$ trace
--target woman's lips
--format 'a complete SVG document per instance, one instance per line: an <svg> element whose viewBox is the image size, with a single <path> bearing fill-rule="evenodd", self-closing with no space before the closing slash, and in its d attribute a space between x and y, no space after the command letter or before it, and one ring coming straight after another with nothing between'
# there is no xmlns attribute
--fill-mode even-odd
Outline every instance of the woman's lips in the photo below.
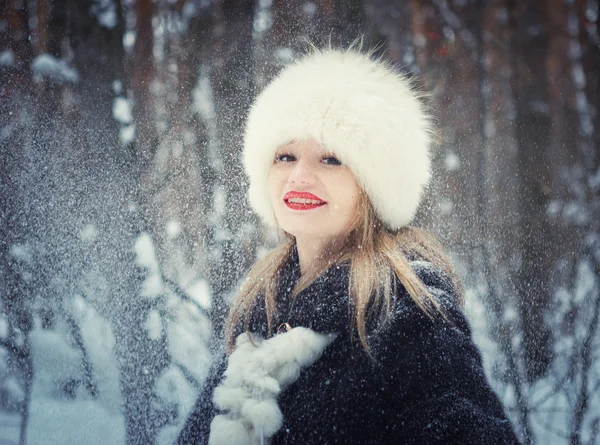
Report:
<svg viewBox="0 0 600 445"><path fill-rule="evenodd" d="M302 192L290 191L285 194L283 199L285 204L291 209L296 210L310 210L322 206L327 203L317 196L311 193L307 192Z"/></svg>

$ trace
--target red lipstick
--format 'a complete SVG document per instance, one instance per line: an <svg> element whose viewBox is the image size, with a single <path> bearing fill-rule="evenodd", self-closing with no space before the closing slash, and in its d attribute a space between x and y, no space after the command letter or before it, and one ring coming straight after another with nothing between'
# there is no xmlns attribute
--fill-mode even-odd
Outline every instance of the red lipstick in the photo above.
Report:
<svg viewBox="0 0 600 445"><path fill-rule="evenodd" d="M283 199L286 205L290 208L294 210L310 210L321 206L327 203L317 196L309 192L304 192L290 191L285 194ZM303 200L299 202L293 202L289 199L299 200ZM316 203L312 202L306 202L306 200L315 201L319 201Z"/></svg>

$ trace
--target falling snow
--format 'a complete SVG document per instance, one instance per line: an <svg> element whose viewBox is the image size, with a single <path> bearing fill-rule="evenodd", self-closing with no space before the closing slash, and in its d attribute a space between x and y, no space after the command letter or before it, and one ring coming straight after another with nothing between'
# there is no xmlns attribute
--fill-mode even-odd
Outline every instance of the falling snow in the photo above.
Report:
<svg viewBox="0 0 600 445"><path fill-rule="evenodd" d="M174 443L194 405L222 339L220 311L230 302L253 259L261 257L277 242L277 234L261 229L248 210L239 153L248 105L261 86L305 49L300 42L336 40L331 15L342 14L321 2L301 2L295 10L282 11L282 2L259 0L253 17L238 17L232 29L211 1L150 2L154 10L147 22L136 14L136 1L93 0L86 11L72 10L68 28L58 20L43 34L39 28L44 8L29 8L26 30L0 14L0 33L6 37L0 50L0 189L1 193L0 336L0 443L20 443L22 422L26 421L26 444L75 444ZM599 317L600 271L598 128L598 1L565 1L559 18L550 7L535 20L522 19L539 14L517 1L513 12L494 2L478 11L473 2L436 0L426 7L399 2L365 3L364 16L369 25L352 25L352 14L345 15L340 29L353 26L382 45L379 51L414 78L416 87L433 92L428 105L435 109L434 180L416 224L430 228L448 248L465 287L467 313L489 377L515 427L524 443L556 445L599 443L600 405ZM543 374L526 380L525 328L532 312L544 306L534 332L548 326L550 361ZM541 76L527 58L527 54L543 55ZM541 50L532 52L532 42L556 37ZM522 156L525 152L541 156L533 162ZM485 16L473 26L475 12Z"/></svg>

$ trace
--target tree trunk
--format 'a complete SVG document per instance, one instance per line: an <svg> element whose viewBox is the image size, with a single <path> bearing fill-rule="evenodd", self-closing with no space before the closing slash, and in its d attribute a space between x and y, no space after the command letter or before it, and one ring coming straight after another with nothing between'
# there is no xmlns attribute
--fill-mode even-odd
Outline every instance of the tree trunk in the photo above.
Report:
<svg viewBox="0 0 600 445"><path fill-rule="evenodd" d="M13 52L13 62L11 66L0 67L0 128L4 129L0 141L0 241L0 287L6 291L1 294L1 302L2 311L7 318L7 334L0 345L7 350L8 368L20 383L25 397L19 408L21 419L19 444L26 445L29 412L34 375L34 370L30 347L29 335L33 327L32 306L34 291L25 278L32 271L27 261L17 256L13 250L17 246L27 249L27 243L30 232L26 215L26 204L23 198L23 185L21 181L22 166L32 103L32 95L30 67L33 56L33 51L29 41L28 10L26 1L11 0L0 8L0 21L8 25L1 32L0 37L3 50L7 49Z"/></svg>
<svg viewBox="0 0 600 445"><path fill-rule="evenodd" d="M339 45L346 47L357 39L361 37L365 21L365 14L362 0L321 0L316 2L322 14L319 16L321 25L317 28L319 32L320 41L325 41L330 38L334 45Z"/></svg>
<svg viewBox="0 0 600 445"><path fill-rule="evenodd" d="M412 74L416 74L419 68L416 63L412 29L411 25L410 2L383 1L365 1L365 21L374 25L366 27L368 31L367 37L369 49L376 48L379 54L385 54L386 58L394 62L399 68L407 70Z"/></svg>
<svg viewBox="0 0 600 445"><path fill-rule="evenodd" d="M546 215L546 210L551 189L547 154L550 146L550 122L548 106L548 91L545 68L548 40L546 19L541 2L516 3L508 3L512 27L516 30L512 46L514 56L513 75L513 92L516 99L516 134L519 157L518 171L520 180L519 192L520 200L520 222L519 245L521 249L521 264L518 275L519 305L523 335L523 344L526 376L529 381L534 381L547 373L551 362L551 334L543 318L550 302L548 280L551 267L546 247L551 240Z"/></svg>
<svg viewBox="0 0 600 445"><path fill-rule="evenodd" d="M476 59L478 67L480 130L482 143L479 151L477 183L478 215L481 243L478 263L486 279L486 292L483 301L487 308L488 334L498 344L503 356L496 360L496 379L510 384L515 394L516 418L525 443L530 444L533 440L529 416L529 402L526 398L518 354L512 343L518 327L512 320L507 320L505 315L515 303L516 296L512 284L512 269L516 261L514 232L518 229L518 185L506 171L516 170L518 162L515 123L511 117L513 104L511 93L511 52L510 44L513 32L507 25L508 19L505 0L478 4L477 18L471 25L475 31L479 49Z"/></svg>
<svg viewBox="0 0 600 445"><path fill-rule="evenodd" d="M256 223L246 203L246 193L247 185L242 165L241 152L244 121L254 93L254 67L252 45L252 30L255 2L250 0L223 0L216 5L214 32L215 39L214 54L212 59L211 80L216 117L216 138L219 144L219 158L218 183L215 187L215 202L217 207L214 212L221 222L216 224L219 232L208 247L216 253L211 270L210 279L213 296L213 332L215 341L222 342L224 325L228 309L228 298L236 289L238 282L255 259L256 236L254 227Z"/></svg>
<svg viewBox="0 0 600 445"><path fill-rule="evenodd" d="M146 202L141 188L142 178L153 158L156 142L152 97L149 91L153 70L151 10L148 2L137 2L137 33L131 86L133 91L136 138L132 146L123 146L119 141L119 125L111 115L115 94L113 84L116 80L127 86L123 42L124 26L120 3L116 3L118 23L112 28L103 27L91 12L91 2L70 0L70 40L73 47L74 62L82 78L75 91L82 100L71 111L68 121L81 145L80 150L89 154L80 167L82 172L86 171L85 182L95 181L106 186L96 199L104 202L103 216L96 221L107 236L96 252L102 259L99 265L110 280L112 299L105 302L104 310L112 326L116 341L115 351L119 364L127 444L149 445L155 443L157 434L165 422L154 392L155 381L170 363L164 329L157 340L150 338L146 326L151 309L160 309L160 299L152 300L140 295L146 272L136 264L135 243L147 228L145 220ZM84 100L93 96L93 101Z"/></svg>
<svg viewBox="0 0 600 445"><path fill-rule="evenodd" d="M152 0L137 0L136 4L136 38L133 53L133 63L131 69L131 86L135 102L133 112L136 125L135 148L135 163L138 178L141 179L142 174L148 171L149 165L152 160L158 144L158 136L156 128L156 121L151 84L154 78L153 32L152 23L154 15L154 8Z"/></svg>

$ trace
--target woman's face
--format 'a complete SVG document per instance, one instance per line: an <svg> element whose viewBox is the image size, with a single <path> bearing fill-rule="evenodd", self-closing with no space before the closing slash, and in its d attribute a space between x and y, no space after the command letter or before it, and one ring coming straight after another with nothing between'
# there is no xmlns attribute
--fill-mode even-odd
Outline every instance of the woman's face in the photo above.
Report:
<svg viewBox="0 0 600 445"><path fill-rule="evenodd" d="M279 226L285 231L298 238L320 238L326 241L342 239L348 234L357 217L360 189L351 171L336 158L334 153L330 152L314 141L298 141L279 147L269 174L268 182L270 198Z"/></svg>

